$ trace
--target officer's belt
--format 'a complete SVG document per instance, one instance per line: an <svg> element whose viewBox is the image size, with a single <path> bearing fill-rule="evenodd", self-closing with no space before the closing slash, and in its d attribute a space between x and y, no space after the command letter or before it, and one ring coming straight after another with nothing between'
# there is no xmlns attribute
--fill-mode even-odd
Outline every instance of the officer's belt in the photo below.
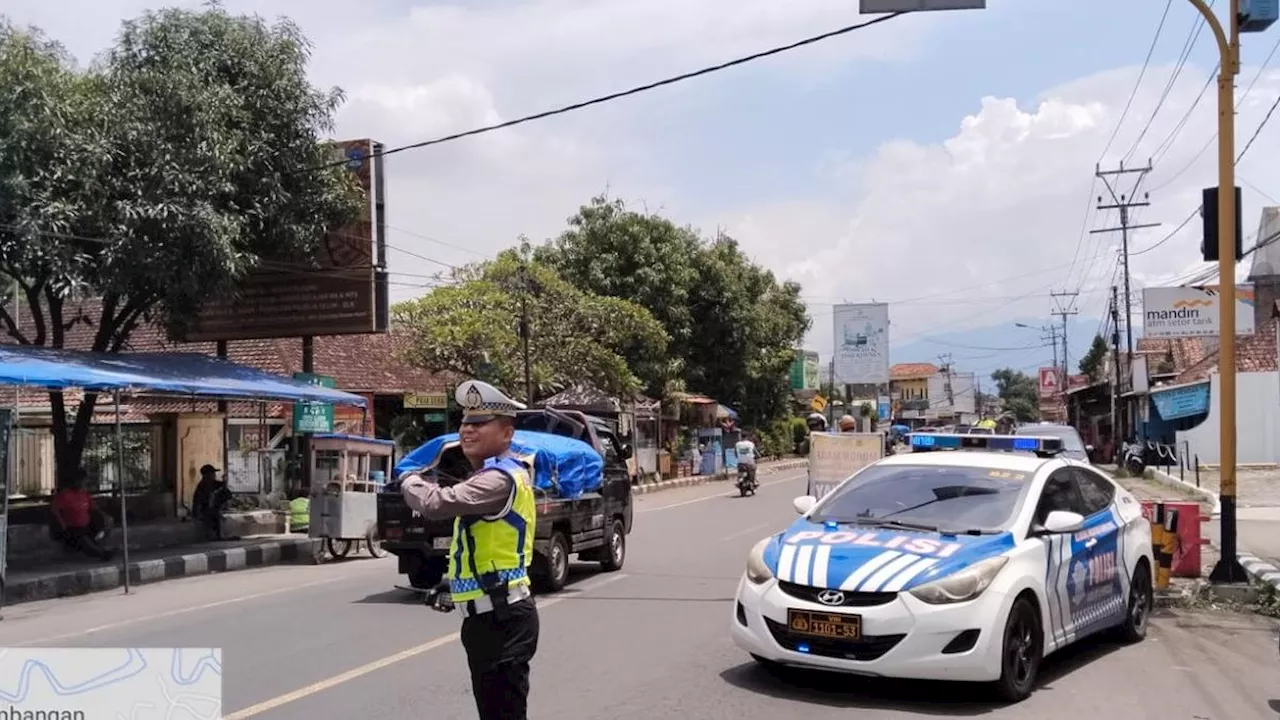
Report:
<svg viewBox="0 0 1280 720"><path fill-rule="evenodd" d="M467 601L458 605L458 609L463 617L469 617L490 612L494 610L493 600L487 595L476 599ZM527 585L518 585L511 588L507 596L507 604L511 605L529 599L532 594Z"/></svg>

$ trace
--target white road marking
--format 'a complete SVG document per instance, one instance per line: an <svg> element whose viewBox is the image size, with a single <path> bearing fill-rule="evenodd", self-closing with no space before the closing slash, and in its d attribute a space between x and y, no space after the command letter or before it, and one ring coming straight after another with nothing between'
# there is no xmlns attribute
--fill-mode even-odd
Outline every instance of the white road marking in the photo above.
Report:
<svg viewBox="0 0 1280 720"><path fill-rule="evenodd" d="M777 525L772 521L759 524L731 534L721 538L721 542L725 542L763 529ZM771 535L774 533L766 533Z"/></svg>
<svg viewBox="0 0 1280 720"><path fill-rule="evenodd" d="M718 493L713 495L702 497L658 507L636 510L635 513L640 514L676 508L717 499L721 499L735 496L722 493ZM760 484L760 489L762 489L794 481L803 478L805 475L793 475L788 477L770 482Z"/></svg>
<svg viewBox="0 0 1280 720"><path fill-rule="evenodd" d="M298 584L292 584L286 587L239 596L211 602L104 624L86 629L14 643L6 643L10 646L17 647L38 645L43 646L58 640L96 633L135 624L258 599L349 579L355 577L355 574L345 574L329 578Z"/></svg>
<svg viewBox="0 0 1280 720"><path fill-rule="evenodd" d="M450 644L460 639L460 633L455 632L427 642L287 693L223 716L223 720L243 720L307 697L379 670ZM619 573L588 583L584 583L576 588L577 594L590 592L629 576ZM537 602L540 610L550 607L567 598L563 596Z"/></svg>

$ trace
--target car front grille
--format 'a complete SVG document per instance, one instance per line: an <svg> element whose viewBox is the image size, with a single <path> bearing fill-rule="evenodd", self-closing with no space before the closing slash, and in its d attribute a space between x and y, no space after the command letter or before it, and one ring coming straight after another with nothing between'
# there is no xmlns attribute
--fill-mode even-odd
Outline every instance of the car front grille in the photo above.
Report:
<svg viewBox="0 0 1280 720"><path fill-rule="evenodd" d="M837 605L829 605L820 601L817 596L829 591L827 588L821 588L780 581L778 585L780 590L790 596L807 602L816 603L831 607L873 607L887 604L896 600L897 594L893 592L864 592L840 591L844 597L843 601Z"/></svg>
<svg viewBox="0 0 1280 720"><path fill-rule="evenodd" d="M776 642L785 649L819 656L859 661L872 661L878 659L898 644L907 635L899 634L874 636L866 635L855 641L817 638L792 633L784 623L764 618L769 630ZM802 646L808 649L801 650Z"/></svg>

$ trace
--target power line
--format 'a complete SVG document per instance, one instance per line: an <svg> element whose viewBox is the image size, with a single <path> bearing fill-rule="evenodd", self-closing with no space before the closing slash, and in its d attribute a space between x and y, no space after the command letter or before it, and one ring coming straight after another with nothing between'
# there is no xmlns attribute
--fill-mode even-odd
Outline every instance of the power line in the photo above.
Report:
<svg viewBox="0 0 1280 720"><path fill-rule="evenodd" d="M909 13L897 12L860 23L846 26L785 45L776 47L714 65L631 88L511 120L429 140L396 147L372 153L368 157L380 157L441 144L456 140L479 135L591 107L703 76L810 45L886 22ZM336 167L345 165L347 160L340 160L320 167Z"/></svg>
<svg viewBox="0 0 1280 720"><path fill-rule="evenodd" d="M1106 154L1114 142L1135 98L1149 65L1172 4L1172 0L1167 0L1166 5L1148 50L1147 54L1136 81L1118 121L1108 142L1099 157L1099 163Z"/></svg>
<svg viewBox="0 0 1280 720"><path fill-rule="evenodd" d="M1147 120L1135 141L1123 158L1126 162L1137 150L1165 102L1168 98L1199 36L1204 24L1203 18L1198 16L1177 63L1150 116ZM1165 10L1167 16L1169 5L1167 2Z"/></svg>

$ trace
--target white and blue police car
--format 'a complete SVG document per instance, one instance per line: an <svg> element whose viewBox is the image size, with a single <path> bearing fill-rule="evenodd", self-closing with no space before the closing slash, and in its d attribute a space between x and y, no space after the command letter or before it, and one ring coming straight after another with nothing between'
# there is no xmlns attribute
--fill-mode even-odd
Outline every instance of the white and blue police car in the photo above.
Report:
<svg viewBox="0 0 1280 720"><path fill-rule="evenodd" d="M1129 643L1144 639L1153 602L1153 556L1150 527L1136 498L1106 475L1084 463L1059 457L1062 440L1050 437L913 434L911 452L887 457L862 469L819 500L807 495L793 501L802 517L785 530L758 543L751 551L734 605L731 629L734 642L761 663L894 678L990 682L1005 700L1016 703L1034 691L1041 658L1089 635L1110 630Z"/></svg>

